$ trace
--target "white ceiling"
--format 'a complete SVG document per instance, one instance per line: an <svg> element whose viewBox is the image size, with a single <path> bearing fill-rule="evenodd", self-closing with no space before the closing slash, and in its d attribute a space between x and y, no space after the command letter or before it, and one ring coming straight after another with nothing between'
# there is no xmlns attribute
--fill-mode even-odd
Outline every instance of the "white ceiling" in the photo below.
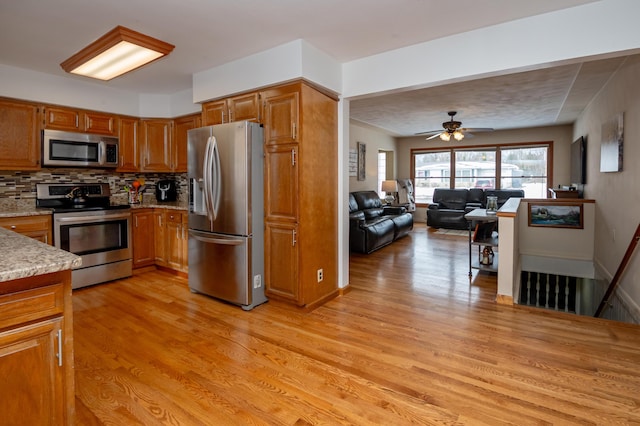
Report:
<svg viewBox="0 0 640 426"><path fill-rule="evenodd" d="M303 39L341 62L345 62L402 47L525 17L589 3L595 0L475 0L279 0L116 0L102 1L80 0L0 0L0 64L76 79L84 78L65 74L58 64L119 24L173 44L177 47L168 57L127 75L101 84L138 93L171 94L191 89L193 74L297 39ZM449 110L457 110L464 127L516 128L571 122L619 65L620 59L572 65L352 101L351 117L398 135L411 135L417 132L439 129Z"/></svg>

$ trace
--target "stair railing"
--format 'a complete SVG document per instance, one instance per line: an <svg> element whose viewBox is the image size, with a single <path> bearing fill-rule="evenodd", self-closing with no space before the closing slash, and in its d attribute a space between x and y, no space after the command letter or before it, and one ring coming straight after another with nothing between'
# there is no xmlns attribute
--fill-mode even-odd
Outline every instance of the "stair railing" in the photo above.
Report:
<svg viewBox="0 0 640 426"><path fill-rule="evenodd" d="M620 279L640 239L640 224L639 224L623 258L602 300L593 317L600 317L604 310L609 305L609 300L618 285Z"/></svg>

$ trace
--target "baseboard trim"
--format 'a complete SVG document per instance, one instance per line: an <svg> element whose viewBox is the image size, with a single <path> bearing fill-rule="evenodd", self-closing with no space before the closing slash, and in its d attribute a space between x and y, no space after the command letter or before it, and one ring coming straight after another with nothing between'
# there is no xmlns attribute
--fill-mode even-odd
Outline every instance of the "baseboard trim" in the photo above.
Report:
<svg viewBox="0 0 640 426"><path fill-rule="evenodd" d="M514 300L512 296L502 295L498 294L496 297L496 303L502 305L514 305Z"/></svg>

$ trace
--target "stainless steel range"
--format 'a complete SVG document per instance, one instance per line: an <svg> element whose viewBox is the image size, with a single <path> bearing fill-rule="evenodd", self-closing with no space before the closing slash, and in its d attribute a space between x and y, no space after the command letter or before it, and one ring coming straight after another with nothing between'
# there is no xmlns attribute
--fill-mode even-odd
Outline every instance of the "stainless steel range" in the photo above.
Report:
<svg viewBox="0 0 640 426"><path fill-rule="evenodd" d="M79 288L132 275L131 222L131 214L128 205L110 205L110 189L108 184L36 184L36 207L53 209L53 237L55 247L74 253L82 258L82 265L72 271L72 288Z"/></svg>

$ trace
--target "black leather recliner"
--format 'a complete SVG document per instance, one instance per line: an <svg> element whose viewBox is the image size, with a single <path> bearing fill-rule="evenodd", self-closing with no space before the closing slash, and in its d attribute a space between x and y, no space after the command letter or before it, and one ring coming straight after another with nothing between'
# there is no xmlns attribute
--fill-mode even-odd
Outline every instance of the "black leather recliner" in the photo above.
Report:
<svg viewBox="0 0 640 426"><path fill-rule="evenodd" d="M359 191L350 193L349 198L350 220L350 251L362 253L370 253L389 244L399 238L408 234L413 228L413 216L403 207L383 206L378 194L374 191Z"/></svg>

